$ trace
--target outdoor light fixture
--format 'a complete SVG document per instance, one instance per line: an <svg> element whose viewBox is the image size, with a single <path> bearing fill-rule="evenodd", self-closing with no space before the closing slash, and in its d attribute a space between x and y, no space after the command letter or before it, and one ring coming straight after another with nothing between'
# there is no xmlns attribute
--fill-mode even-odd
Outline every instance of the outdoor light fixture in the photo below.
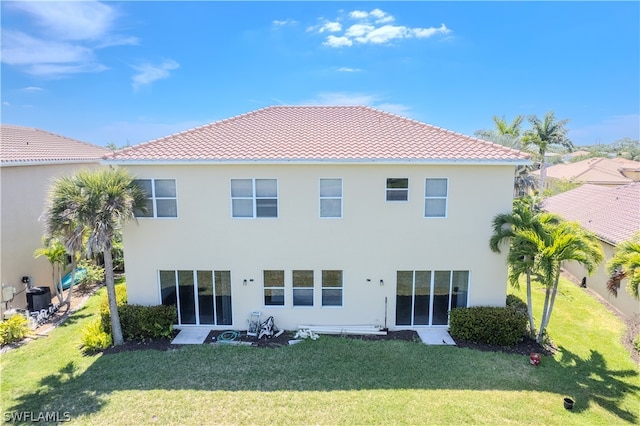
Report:
<svg viewBox="0 0 640 426"><path fill-rule="evenodd" d="M383 279L380 279L380 286L383 286L384 284L384 283Z"/></svg>
<svg viewBox="0 0 640 426"><path fill-rule="evenodd" d="M244 279L243 281L243 285L246 286L247 284L247 279Z"/></svg>

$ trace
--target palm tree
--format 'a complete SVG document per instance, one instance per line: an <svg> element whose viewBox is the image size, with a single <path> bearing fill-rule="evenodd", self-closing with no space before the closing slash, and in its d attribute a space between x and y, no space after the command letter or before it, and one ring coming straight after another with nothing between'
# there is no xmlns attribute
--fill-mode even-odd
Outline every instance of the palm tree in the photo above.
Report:
<svg viewBox="0 0 640 426"><path fill-rule="evenodd" d="M561 221L556 224L545 224L545 232L541 233L525 230L518 233L518 238L522 239L524 243L535 251L534 268L541 282L545 287L545 295L542 318L536 341L542 343L545 331L549 323L557 293L562 265L566 262L575 261L583 265L591 275L604 256L602 249L595 235L585 230L576 222Z"/></svg>
<svg viewBox="0 0 640 426"><path fill-rule="evenodd" d="M616 296L618 286L621 280L625 278L629 278L627 286L627 290L635 299L640 300L639 290L640 282L640 232L636 232L631 239L623 242L617 246L616 251L614 255L607 264L607 270L611 277L607 284L609 291Z"/></svg>
<svg viewBox="0 0 640 426"><path fill-rule="evenodd" d="M108 296L114 345L123 344L123 339L116 300L112 251L113 239L124 223L134 219L134 211L146 209L146 195L142 189L133 183L133 178L125 169L109 168L96 171L80 171L73 176L60 178L54 182L45 214L47 234L59 236L68 248L77 253L78 241L82 244L84 234L88 235L87 246L87 254L102 253L105 267L105 280ZM73 267L75 271L75 261Z"/></svg>
<svg viewBox="0 0 640 426"><path fill-rule="evenodd" d="M533 115L529 116L528 120L533 128L526 131L522 140L525 148L529 148L534 147L540 166L540 191L544 191L544 184L546 172L545 167L545 155L550 145L558 145L567 148L571 151L574 147L572 142L567 136L567 130L565 127L569 120L567 119L556 121L554 111L550 111L545 114L544 119L540 120L537 116Z"/></svg>
<svg viewBox="0 0 640 426"><path fill-rule="evenodd" d="M58 239L43 239L43 247L36 249L33 257L38 258L42 256L46 257L50 264L52 269L52 283L55 288L56 297L58 298L59 304L63 304L62 294L60 293L62 290L62 270L65 263L67 254L65 246ZM57 280L56 277L56 271L57 273Z"/></svg>
<svg viewBox="0 0 640 426"><path fill-rule="evenodd" d="M48 204L43 215L45 234L48 238L57 238L62 242L71 259L71 284L65 297L61 304L69 304L75 283L75 277L78 255L83 252L86 231L84 223L79 219L80 207L83 202L83 193L76 181L76 177L64 176L55 180L48 196Z"/></svg>
<svg viewBox="0 0 640 426"><path fill-rule="evenodd" d="M495 215L492 222L493 234L490 240L490 247L492 251L500 253L500 245L507 241L510 241L509 252L507 262L509 266L509 275L508 280L511 285L518 288L520 278L523 274L526 278L527 310L531 336L535 337L535 325L532 310L531 276L535 273L536 264L537 246L520 235L527 230L533 234L542 234L546 232L546 226L560 222L560 217L550 213L542 212L538 209L536 197L524 196L514 200L512 213Z"/></svg>

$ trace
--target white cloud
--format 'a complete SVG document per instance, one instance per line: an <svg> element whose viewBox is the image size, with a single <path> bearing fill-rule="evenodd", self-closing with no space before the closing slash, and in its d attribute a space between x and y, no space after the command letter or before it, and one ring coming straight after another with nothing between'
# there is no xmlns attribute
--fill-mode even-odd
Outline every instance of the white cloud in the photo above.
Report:
<svg viewBox="0 0 640 426"><path fill-rule="evenodd" d="M369 12L358 10L354 10L347 14L348 19L355 22L348 26L342 35L328 35L322 45L334 48L349 47L355 44L389 44L394 41L403 39L414 38L422 39L432 37L439 34L450 34L452 31L443 24L439 27L414 28L400 25L392 25L395 21L395 17L380 9L375 8ZM323 26L318 27L310 27L307 31L316 31L321 34L327 29ZM342 24L339 29L332 32L337 33L342 30Z"/></svg>
<svg viewBox="0 0 640 426"><path fill-rule="evenodd" d="M365 19L370 15L367 13L369 12L356 10L349 13L349 17L353 19Z"/></svg>
<svg viewBox="0 0 640 426"><path fill-rule="evenodd" d="M8 107L10 106L10 103L6 101L4 101L3 100L2 105Z"/></svg>
<svg viewBox="0 0 640 426"><path fill-rule="evenodd" d="M149 64L145 64L137 66L131 66L139 73L132 77L132 85L134 90L138 90L144 86L146 86L158 80L168 78L170 75L170 71L179 68L179 64L172 60L167 60L158 65Z"/></svg>
<svg viewBox="0 0 640 426"><path fill-rule="evenodd" d="M116 15L114 9L104 4L94 1L76 1L72 2L19 2L13 6L34 16L38 25L49 35L62 40L76 40L99 39L109 31L113 24Z"/></svg>
<svg viewBox="0 0 640 426"><path fill-rule="evenodd" d="M272 24L279 27L288 25L292 25L297 24L297 21L291 19L288 19L284 20L274 20L273 19Z"/></svg>
<svg viewBox="0 0 640 426"><path fill-rule="evenodd" d="M321 33L325 31L330 32L338 32L342 30L342 25L338 22L325 22L325 24L320 27L319 32Z"/></svg>
<svg viewBox="0 0 640 426"><path fill-rule="evenodd" d="M346 37L338 37L331 35L329 35L326 40L323 44L334 48L341 47L350 46L354 43L348 38Z"/></svg>
<svg viewBox="0 0 640 426"><path fill-rule="evenodd" d="M117 13L116 9L108 5L93 1L51 2L25 2L8 2L2 34L2 62L22 68L28 74L49 77L58 77L77 73L98 72L108 68L99 63L95 50L111 46L137 44L137 37L118 35L114 30ZM20 30L10 28L5 22L11 22L6 17L7 13L22 13L28 15L32 22L21 26Z"/></svg>
<svg viewBox="0 0 640 426"><path fill-rule="evenodd" d="M345 67L341 67L336 71L343 72L361 72L361 69Z"/></svg>

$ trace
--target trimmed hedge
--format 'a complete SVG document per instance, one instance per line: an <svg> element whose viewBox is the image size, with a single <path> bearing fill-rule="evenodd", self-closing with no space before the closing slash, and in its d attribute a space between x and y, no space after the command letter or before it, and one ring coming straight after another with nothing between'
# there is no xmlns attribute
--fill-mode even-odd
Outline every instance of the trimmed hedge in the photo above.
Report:
<svg viewBox="0 0 640 426"><path fill-rule="evenodd" d="M159 305L153 306L131 305L127 304L127 298L126 287L122 285L116 285L116 298L124 340L144 340L171 337L173 332L173 326L177 321L177 308L173 306L169 306ZM100 306L101 324L102 329L111 335L111 322L108 301L108 296L105 294Z"/></svg>
<svg viewBox="0 0 640 426"><path fill-rule="evenodd" d="M125 340L141 340L161 338L168 338L172 336L173 329L173 325L177 320L177 309L173 306L167 306L161 305L151 306L131 305L125 304L118 307L123 336ZM102 326L104 330L111 330L111 323L109 311L102 313L101 317L102 321Z"/></svg>
<svg viewBox="0 0 640 426"><path fill-rule="evenodd" d="M510 306L506 307L481 307L459 308L452 309L450 315L450 333L452 337L474 342L503 346L512 346L522 341L527 332L527 322L526 307L524 314L520 309Z"/></svg>

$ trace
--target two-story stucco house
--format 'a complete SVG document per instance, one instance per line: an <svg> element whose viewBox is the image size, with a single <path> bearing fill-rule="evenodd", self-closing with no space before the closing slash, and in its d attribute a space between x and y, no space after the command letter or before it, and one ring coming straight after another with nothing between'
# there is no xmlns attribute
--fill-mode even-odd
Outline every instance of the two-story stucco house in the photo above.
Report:
<svg viewBox="0 0 640 426"><path fill-rule="evenodd" d="M129 303L146 304L171 304L179 307L178 325L246 329L251 312L260 311L264 317L272 315L280 329L296 329L300 324L323 325L385 325L390 329L448 326L448 311L455 306L505 305L507 267L504 256L490 251L491 218L512 208L514 166L528 163L527 156L521 152L367 107L355 106L280 106L265 108L118 151L104 163L128 167L149 194L149 213L123 230Z"/></svg>
<svg viewBox="0 0 640 426"><path fill-rule="evenodd" d="M99 159L111 151L104 147L97 146L38 129L6 124L1 124L0 129L0 148L1 218L0 277L2 288L11 289L8 293L3 291L0 306L0 314L7 308L25 308L27 304L25 293L27 284L22 277L27 277L33 286L52 286L51 266L45 258L34 258L34 251L42 246L43 226L39 219L43 212L48 191L55 177L72 174L80 169L100 167Z"/></svg>

